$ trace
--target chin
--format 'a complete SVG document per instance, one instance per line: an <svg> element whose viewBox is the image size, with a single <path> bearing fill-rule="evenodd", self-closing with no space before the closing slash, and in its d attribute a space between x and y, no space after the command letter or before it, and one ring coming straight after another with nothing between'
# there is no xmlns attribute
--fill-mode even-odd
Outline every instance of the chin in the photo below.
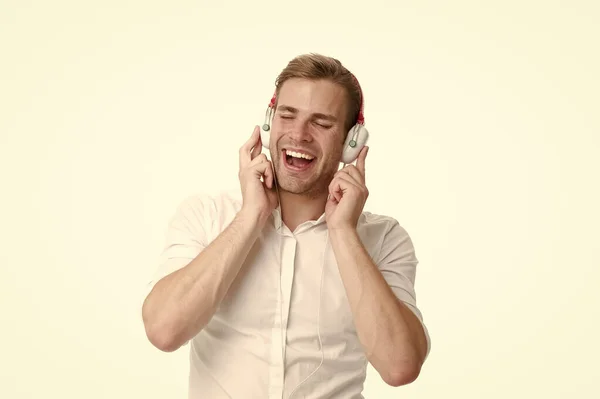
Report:
<svg viewBox="0 0 600 399"><path fill-rule="evenodd" d="M328 183L323 182L322 177L312 177L310 180L294 178L289 176L283 176L283 178L280 182L279 186L281 191L292 194L304 197L308 199L315 199L324 195L326 195L328 188Z"/></svg>
<svg viewBox="0 0 600 399"><path fill-rule="evenodd" d="M285 191L290 193L297 194L306 194L312 191L317 187L314 181L308 181L305 179L300 179L288 176L283 176L279 183L280 188Z"/></svg>

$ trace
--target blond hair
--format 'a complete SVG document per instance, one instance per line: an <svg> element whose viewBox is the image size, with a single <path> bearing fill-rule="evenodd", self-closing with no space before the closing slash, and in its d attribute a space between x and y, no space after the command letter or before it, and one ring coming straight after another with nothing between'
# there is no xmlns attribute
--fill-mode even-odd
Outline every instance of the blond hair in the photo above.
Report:
<svg viewBox="0 0 600 399"><path fill-rule="evenodd" d="M275 82L276 88L275 96L278 97L281 87L288 79L295 78L301 78L313 80L319 80L324 79L340 85L344 88L347 94L347 115L345 123L345 129L348 130L357 122L362 103L362 96L360 87L354 75L337 59L319 54L312 53L297 56L292 59L277 77Z"/></svg>

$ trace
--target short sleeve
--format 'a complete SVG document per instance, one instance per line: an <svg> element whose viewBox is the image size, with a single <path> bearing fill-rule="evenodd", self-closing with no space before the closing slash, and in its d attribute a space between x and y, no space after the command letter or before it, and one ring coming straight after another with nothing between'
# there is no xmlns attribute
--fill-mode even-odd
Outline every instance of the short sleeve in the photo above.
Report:
<svg viewBox="0 0 600 399"><path fill-rule="evenodd" d="M413 243L409 235L403 227L395 220L388 230L383 240L380 252L377 258L376 262L384 278L398 299L402 301L417 317L421 322L427 341L427 355L429 354L431 343L429 333L424 321L423 316L417 305L415 288L416 270L418 261Z"/></svg>
<svg viewBox="0 0 600 399"><path fill-rule="evenodd" d="M168 223L165 235L165 243L158 259L158 265L146 286L144 298L148 295L156 283L168 275L188 265L209 243L214 221L214 204L210 197L204 196L193 196L185 199L179 205Z"/></svg>

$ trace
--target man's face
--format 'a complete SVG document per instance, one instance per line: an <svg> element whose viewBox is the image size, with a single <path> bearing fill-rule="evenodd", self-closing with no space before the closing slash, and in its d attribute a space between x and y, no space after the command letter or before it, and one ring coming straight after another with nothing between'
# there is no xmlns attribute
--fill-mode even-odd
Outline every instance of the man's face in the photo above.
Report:
<svg viewBox="0 0 600 399"><path fill-rule="evenodd" d="M338 169L345 137L344 124L346 116L347 96L343 87L327 80L316 81L294 78L286 81L281 87L272 124L270 150L280 190L311 196L325 193L331 180Z"/></svg>

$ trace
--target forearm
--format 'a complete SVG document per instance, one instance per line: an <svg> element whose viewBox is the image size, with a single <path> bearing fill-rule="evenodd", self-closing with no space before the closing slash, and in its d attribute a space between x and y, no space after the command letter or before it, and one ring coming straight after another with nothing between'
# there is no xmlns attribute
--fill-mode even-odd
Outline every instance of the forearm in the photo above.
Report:
<svg viewBox="0 0 600 399"><path fill-rule="evenodd" d="M388 384L396 386L412 382L417 376L424 358L426 349L425 337L420 322L412 312L398 300L364 247L356 231L343 229L330 231L332 245L353 315L358 337L365 350L368 360Z"/></svg>
<svg viewBox="0 0 600 399"><path fill-rule="evenodd" d="M259 224L256 218L247 214L239 213L228 227L193 260L189 264L158 281L146 299L143 306L143 318L149 340L158 348L165 351L174 351L198 333L210 320L238 274L245 259L259 234Z"/></svg>

